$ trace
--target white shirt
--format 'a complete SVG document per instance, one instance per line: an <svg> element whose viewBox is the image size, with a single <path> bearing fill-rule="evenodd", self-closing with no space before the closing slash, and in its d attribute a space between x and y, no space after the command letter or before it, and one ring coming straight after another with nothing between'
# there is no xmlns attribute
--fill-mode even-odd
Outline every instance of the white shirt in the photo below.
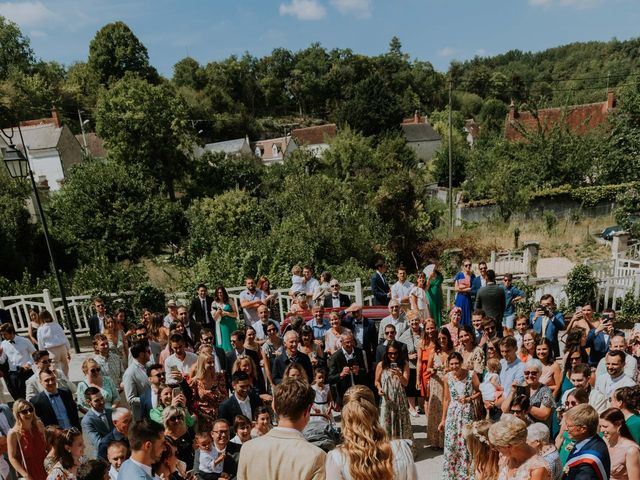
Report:
<svg viewBox="0 0 640 480"><path fill-rule="evenodd" d="M408 281L403 282L397 281L391 288L391 298L398 300L400 303L404 297L409 297L411 289L413 288L414 284Z"/></svg>
<svg viewBox="0 0 640 480"><path fill-rule="evenodd" d="M332 294L332 307L334 308L338 308L341 306L340 303L340 296L333 296Z"/></svg>
<svg viewBox="0 0 640 480"><path fill-rule="evenodd" d="M252 328L256 331L256 340L264 340L268 338L264 330L263 323L259 320L252 324ZM280 323L270 318L269 319L267 325L272 324L277 328L277 332L280 332Z"/></svg>
<svg viewBox="0 0 640 480"><path fill-rule="evenodd" d="M33 344L28 340L22 337L16 335L13 340L14 344L7 340L3 340L0 345L4 351L0 357L0 362L4 363L5 360L8 359L10 371L17 371L22 365L27 364L31 366L33 362L32 355L35 351Z"/></svg>
<svg viewBox="0 0 640 480"><path fill-rule="evenodd" d="M635 378L637 369L637 362L636 358L632 355L625 353L625 359L624 374L633 380ZM599 361L595 372L596 378L601 376L607 374L606 365L606 356Z"/></svg>
<svg viewBox="0 0 640 480"><path fill-rule="evenodd" d="M623 373L617 377L613 378L607 373L597 378L596 379L595 388L601 393L608 399L610 399L611 395L616 389L624 387L634 387L636 384L632 379L628 377Z"/></svg>
<svg viewBox="0 0 640 480"><path fill-rule="evenodd" d="M164 366L168 376L170 375L172 367L176 367L180 373L184 375L189 373L190 369L197 361L198 356L196 354L187 351L184 360L180 360L175 353L171 355L165 360L165 364Z"/></svg>
<svg viewBox="0 0 640 480"><path fill-rule="evenodd" d="M234 396L236 399L242 412L242 414L246 416L247 418L251 419L253 418L249 395L244 399L246 400L240 400L234 393Z"/></svg>
<svg viewBox="0 0 640 480"><path fill-rule="evenodd" d="M608 399L599 391L595 388L591 388L589 394L589 398L588 403L600 414L608 408ZM576 388L571 388L562 395L561 402L564 405L568 396Z"/></svg>
<svg viewBox="0 0 640 480"><path fill-rule="evenodd" d="M64 346L70 349L70 344L64 331L60 324L56 322L48 322L50 323L45 323L38 328L37 334L38 346L40 350L44 350L55 347Z"/></svg>
<svg viewBox="0 0 640 480"><path fill-rule="evenodd" d="M112 466L111 465L109 472L109 476L110 480L117 480L118 475L118 471Z"/></svg>
<svg viewBox="0 0 640 480"><path fill-rule="evenodd" d="M316 289L320 287L320 284L318 280L312 277L310 279L305 282L304 286L306 295L310 295L312 296Z"/></svg>

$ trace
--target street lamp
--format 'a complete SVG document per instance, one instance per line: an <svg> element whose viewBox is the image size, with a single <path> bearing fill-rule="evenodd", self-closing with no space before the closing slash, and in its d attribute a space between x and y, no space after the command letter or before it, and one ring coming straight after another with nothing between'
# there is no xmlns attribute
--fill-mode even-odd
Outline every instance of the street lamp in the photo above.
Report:
<svg viewBox="0 0 640 480"><path fill-rule="evenodd" d="M54 256L49 238L48 229L33 173L30 168L27 149L26 149L20 126L18 126L23 151L18 150L14 144L9 144L4 151L4 161L11 177L15 179L30 177L30 179L39 215L42 223L44 235L48 250L53 271L56 280L63 305L64 313L67 319L70 332L74 348L76 353L80 353L80 350L72 318L70 314L64 288L62 283L55 263ZM23 153L27 153L27 158Z"/></svg>

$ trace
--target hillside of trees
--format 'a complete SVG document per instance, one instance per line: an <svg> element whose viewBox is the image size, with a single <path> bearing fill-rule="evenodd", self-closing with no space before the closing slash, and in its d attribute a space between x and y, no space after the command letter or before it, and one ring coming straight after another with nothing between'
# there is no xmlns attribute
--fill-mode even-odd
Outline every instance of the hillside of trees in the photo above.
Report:
<svg viewBox="0 0 640 480"><path fill-rule="evenodd" d="M640 92L636 53L640 40L572 44L535 54L513 51L499 56L452 64L449 72L437 72L427 60L409 59L398 38L392 38L387 52L368 57L345 49L327 50L317 43L295 53L282 47L259 59L248 54L202 65L188 57L177 62L171 79L163 78L150 63L146 48L124 22L106 24L90 42L88 59L68 66L38 60L28 40L14 23L0 19L0 109L0 126L8 127L20 120L47 117L54 105L72 130L79 132L78 109L105 143L110 155L103 162L89 158L71 172L60 191L52 195L47 205L55 247L71 291L130 290L150 282L135 262L165 253L176 284L188 289L200 281L238 285L245 275L267 274L278 286L286 283L292 263L310 263L344 278L365 274L377 257L408 265L423 262L424 245L433 240L444 217L444 205L426 196L429 183L448 184L448 150L446 142L429 165L421 166L398 132L400 119L425 111L434 127L445 137L448 126L448 81L453 80L453 183L470 199L496 201L503 219L525 209L530 197L548 189L575 189L640 180ZM39 225L29 224L24 204L30 189L8 178L4 168L0 172L0 291L21 291L37 288L49 281ZM580 137L563 128L531 134L526 143L505 142L502 133L509 102L514 101L522 109L604 100L606 86L616 89L620 105L607 128ZM330 121L339 124L339 133L321 160L300 149L283 165L265 168L255 157L228 159L218 155L192 156L194 144L248 136L253 139L282 135L292 128ZM473 117L482 130L474 149L465 141L464 120Z"/></svg>

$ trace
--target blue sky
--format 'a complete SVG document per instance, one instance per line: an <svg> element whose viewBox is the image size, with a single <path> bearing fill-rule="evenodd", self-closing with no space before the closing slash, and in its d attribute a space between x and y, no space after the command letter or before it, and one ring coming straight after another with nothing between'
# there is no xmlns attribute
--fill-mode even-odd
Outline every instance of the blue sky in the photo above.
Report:
<svg viewBox="0 0 640 480"><path fill-rule="evenodd" d="M158 0L103 1L93 0L38 0L0 1L0 14L16 22L30 39L36 55L45 60L55 60L66 65L87 59L89 43L99 28L112 21L122 20L129 26L148 49L151 62L163 75L171 76L173 65L188 54L203 64L247 51L255 56L263 56L279 46L298 51L316 41L328 48L350 48L356 52L371 55L386 51L392 35L398 36L406 53L412 58L430 61L439 71L446 71L451 59L464 60L477 55L492 55L514 49L536 51L576 41L626 39L640 35L640 2L636 0L184 0L180 1Z"/></svg>

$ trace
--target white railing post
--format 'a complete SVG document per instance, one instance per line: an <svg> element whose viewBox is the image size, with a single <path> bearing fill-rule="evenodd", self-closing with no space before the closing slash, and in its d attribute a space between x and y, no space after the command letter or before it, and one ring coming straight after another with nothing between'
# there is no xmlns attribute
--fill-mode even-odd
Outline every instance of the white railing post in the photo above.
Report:
<svg viewBox="0 0 640 480"><path fill-rule="evenodd" d="M491 252L490 263L491 267L490 268L495 271L496 267L496 253L493 249Z"/></svg>
<svg viewBox="0 0 640 480"><path fill-rule="evenodd" d="M56 313L55 306L52 300L49 290L45 288L44 290L43 288L43 299L46 306L46 308L53 317L57 322L58 320Z"/></svg>
<svg viewBox="0 0 640 480"><path fill-rule="evenodd" d="M355 297L355 303L356 303L362 306L363 304L363 296L361 279L360 278L356 278L354 287Z"/></svg>
<svg viewBox="0 0 640 480"><path fill-rule="evenodd" d="M640 294L640 275L636 275L635 277L634 286L634 299L637 300Z"/></svg>

